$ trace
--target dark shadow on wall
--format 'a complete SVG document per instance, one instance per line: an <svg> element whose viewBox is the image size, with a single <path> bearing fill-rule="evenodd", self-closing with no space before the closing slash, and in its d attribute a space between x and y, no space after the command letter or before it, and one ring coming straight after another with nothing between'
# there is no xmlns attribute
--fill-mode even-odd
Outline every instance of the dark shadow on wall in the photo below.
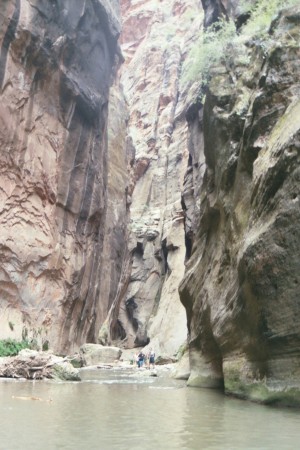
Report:
<svg viewBox="0 0 300 450"><path fill-rule="evenodd" d="M20 16L20 0L16 0L14 12L10 21L3 40L1 48L0 59L0 88L2 88L4 78L6 69L7 58L9 47L11 43L14 39Z"/></svg>

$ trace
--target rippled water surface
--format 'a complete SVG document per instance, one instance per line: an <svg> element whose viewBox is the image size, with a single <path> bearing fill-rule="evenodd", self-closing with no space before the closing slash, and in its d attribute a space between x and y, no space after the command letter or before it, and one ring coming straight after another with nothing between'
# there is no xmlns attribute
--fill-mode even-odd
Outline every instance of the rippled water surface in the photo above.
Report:
<svg viewBox="0 0 300 450"><path fill-rule="evenodd" d="M0 380L0 450L48 450L53 449L116 450L156 450L176 449L185 450L240 450L249 449L272 450L295 450L300 448L300 412L287 409L275 409L225 397L218 392L184 387L186 383L162 378L142 377L136 379L125 373L99 370L92 372L84 372L84 381L77 383L33 382ZM25 399L36 396L39 400Z"/></svg>

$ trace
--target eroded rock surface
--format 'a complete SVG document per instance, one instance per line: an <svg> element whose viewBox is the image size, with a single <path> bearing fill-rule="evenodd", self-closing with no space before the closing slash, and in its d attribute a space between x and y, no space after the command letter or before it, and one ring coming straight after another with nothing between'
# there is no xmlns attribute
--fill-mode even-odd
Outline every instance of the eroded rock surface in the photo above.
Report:
<svg viewBox="0 0 300 450"><path fill-rule="evenodd" d="M186 309L188 318L191 371L189 385L220 387L224 384L227 392L264 402L300 403L300 377L299 366L300 344L299 265L300 245L299 222L300 103L299 50L299 6L285 11L273 22L270 34L274 44L267 56L255 43L249 49L251 60L248 68L235 66L230 74L224 67L216 67L208 91L204 109L196 109L190 117L191 143L191 154L194 164L204 157L206 166L199 189L198 222L194 227L193 250L181 288L181 299ZM193 165L186 178L186 186L193 186L193 174L199 170ZM196 198L193 207L197 209Z"/></svg>
<svg viewBox="0 0 300 450"><path fill-rule="evenodd" d="M195 0L154 2L149 0L136 2L130 1L122 2L123 28L121 39L125 62L121 71L121 80L129 111L127 150L130 178L127 190L127 202L130 212L130 225L129 250L122 287L113 305L107 327L100 335L103 342L120 341L127 347L144 346L150 341L157 353L166 356L173 356L186 339L186 315L178 296L178 285L183 276L186 251L184 227L184 213L181 199L184 177L188 162L187 139L187 126L185 118L187 95L181 86L182 64L203 20L201 4Z"/></svg>
<svg viewBox="0 0 300 450"><path fill-rule="evenodd" d="M104 346L96 344L84 344L80 349L80 354L84 366L91 366L96 365L102 363L114 363L119 360L122 354L122 350L116 347L112 347Z"/></svg>
<svg viewBox="0 0 300 450"><path fill-rule="evenodd" d="M0 95L0 172L0 258L1 262L0 275L0 336L19 338L22 333L35 338L41 336L51 342L51 347L62 352L72 351L84 342L96 340L97 331L106 316L110 300L110 286L104 275L116 277L114 269L103 267L103 256L110 258L111 250L104 246L104 235L107 228L107 110L109 89L119 53L117 42L120 31L117 1L98 0L46 1L15 0L0 3Z"/></svg>

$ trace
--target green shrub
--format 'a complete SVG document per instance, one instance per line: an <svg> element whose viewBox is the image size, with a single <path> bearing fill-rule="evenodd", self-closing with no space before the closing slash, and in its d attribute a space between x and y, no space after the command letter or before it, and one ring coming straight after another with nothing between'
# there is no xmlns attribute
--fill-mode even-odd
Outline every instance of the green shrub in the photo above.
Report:
<svg viewBox="0 0 300 450"><path fill-rule="evenodd" d="M242 8L243 8L250 13L250 18L247 22L242 29L242 34L244 38L250 39L254 37L256 38L263 39L267 38L268 33L272 22L277 16L280 11L285 8L293 6L299 4L299 0L262 0L257 2L249 8L245 0L242 4Z"/></svg>
<svg viewBox="0 0 300 450"><path fill-rule="evenodd" d="M17 341L13 339L6 339L4 340L0 340L0 357L9 356L16 356L19 352L21 350L27 348L31 348L30 342L26 341Z"/></svg>
<svg viewBox="0 0 300 450"><path fill-rule="evenodd" d="M222 61L228 51L227 47L236 36L236 31L234 23L231 19L229 22L221 21L213 25L200 35L198 40L194 45L190 52L183 69L183 81L193 80L193 81L200 77L203 84L207 82L211 67L216 64Z"/></svg>
<svg viewBox="0 0 300 450"><path fill-rule="evenodd" d="M208 82L210 77L212 68L220 64L226 67L230 66L233 58L240 58L244 64L248 64L248 59L245 59L245 46L240 46L236 44L237 37L236 28L233 20L226 21L222 20L207 29L206 31L201 33L197 41L192 48L183 66L181 85L182 91L190 83L197 83L199 86L199 98L203 103L204 97L204 89Z"/></svg>
<svg viewBox="0 0 300 450"><path fill-rule="evenodd" d="M238 65L245 65L249 64L249 59L247 45L252 41L256 41L257 45L261 45L267 54L275 43L270 33L270 28L273 21L282 9L299 4L299 0L260 0L250 7L245 0L242 6L244 11L249 13L250 17L244 26L237 32L235 25L233 20L221 20L210 27L201 33L197 41L191 49L183 67L181 83L183 90L185 85L196 82L198 83L201 91L208 82L211 74L212 68L218 65L224 65L227 69L231 66L233 62Z"/></svg>

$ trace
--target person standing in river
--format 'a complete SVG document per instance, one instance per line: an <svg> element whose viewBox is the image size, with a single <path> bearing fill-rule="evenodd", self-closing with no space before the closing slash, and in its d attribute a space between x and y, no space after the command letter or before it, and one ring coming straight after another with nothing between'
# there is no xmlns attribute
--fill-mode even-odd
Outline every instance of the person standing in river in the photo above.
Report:
<svg viewBox="0 0 300 450"><path fill-rule="evenodd" d="M149 360L148 365L149 369L151 369L151 364L153 369L155 368L155 353L153 349L151 348L149 349L148 358L148 362Z"/></svg>
<svg viewBox="0 0 300 450"><path fill-rule="evenodd" d="M138 367L141 368L143 366L145 357L144 353L141 350L140 353L138 355Z"/></svg>

